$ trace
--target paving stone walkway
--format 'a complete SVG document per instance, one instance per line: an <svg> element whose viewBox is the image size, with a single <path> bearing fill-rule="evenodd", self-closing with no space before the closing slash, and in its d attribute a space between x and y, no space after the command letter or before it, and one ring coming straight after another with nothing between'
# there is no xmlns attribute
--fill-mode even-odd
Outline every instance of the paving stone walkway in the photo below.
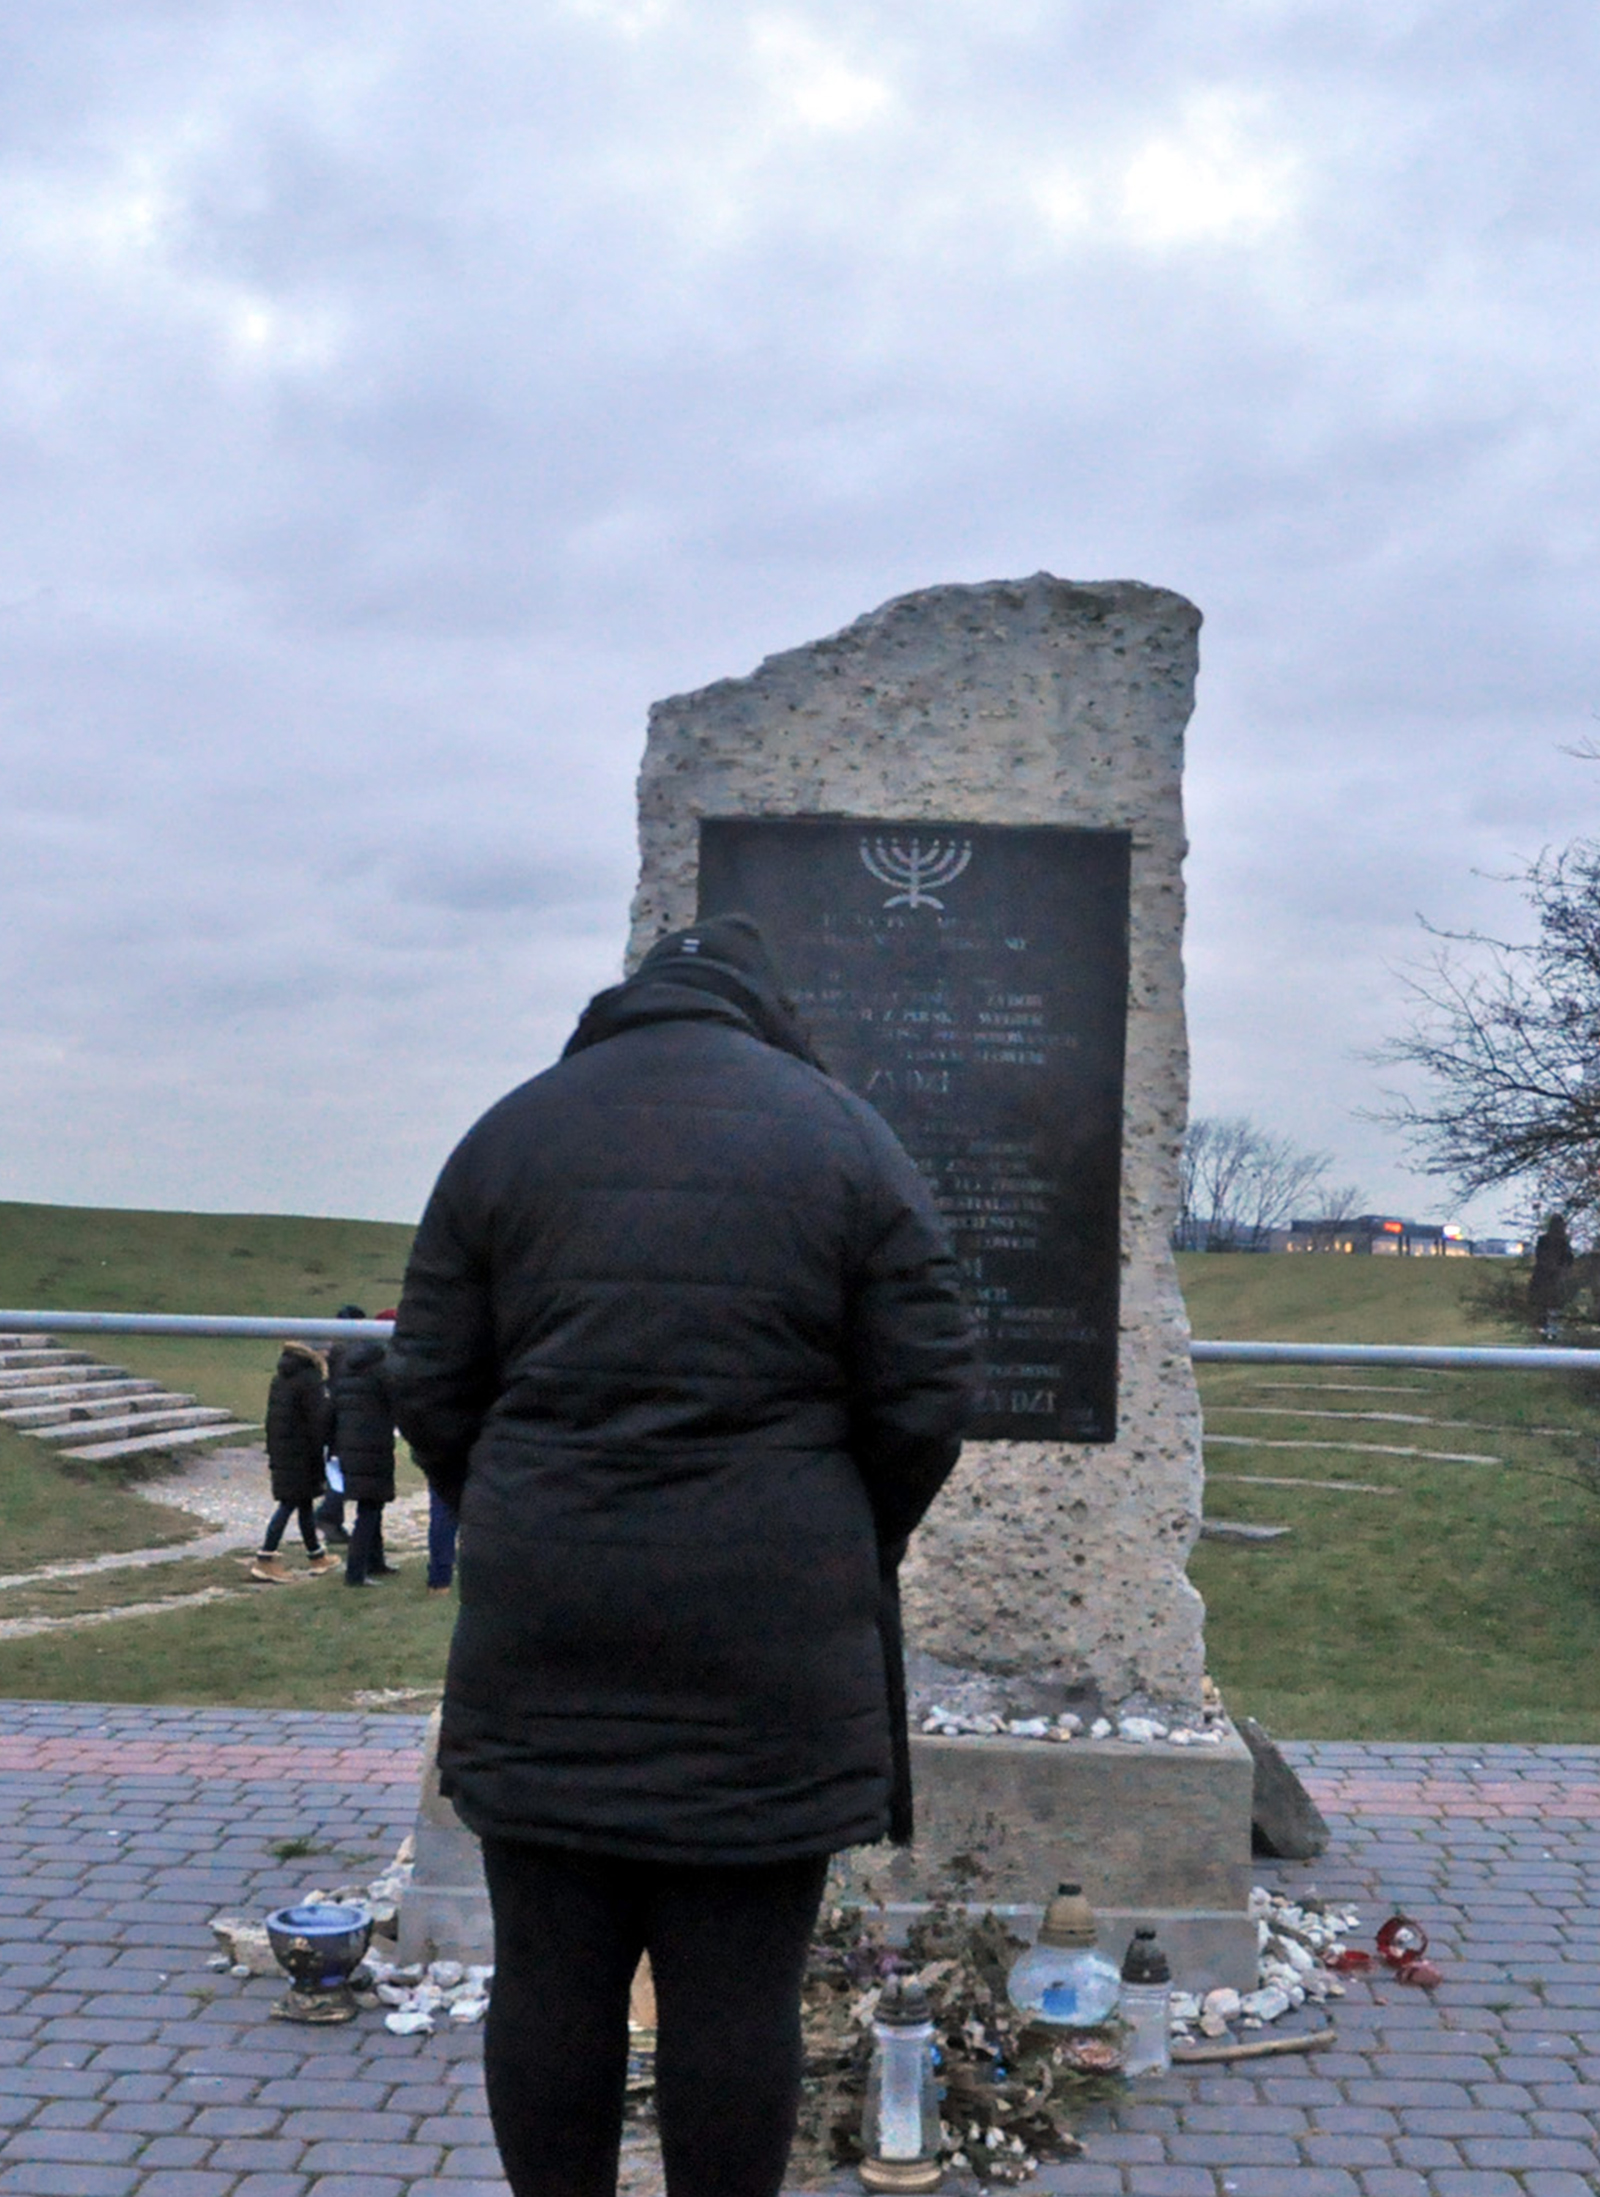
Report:
<svg viewBox="0 0 1600 2197"><path fill-rule="evenodd" d="M332 2032L288 2028L267 2018L278 1985L210 1972L208 1916L225 1907L260 1913L322 1881L375 1873L410 1826L423 1725L418 1718L0 1703L0 2197L505 2197L483 2108L478 2029L394 2038L373 2014ZM1356 1904L1367 1935L1396 1902L1424 1923L1447 1979L1435 1994L1356 1981L1337 2009L1338 2044L1312 2057L1145 2081L1087 2128L1084 2159L1044 2171L1043 2188L1080 2197L1587 2197L1600 2186L1600 1749L1322 1746L1290 1750L1334 1827L1334 1847L1316 1865L1263 1869L1263 1880ZM655 2181L648 2157L631 2156L625 2181L643 2194ZM304 1839L318 1851L280 1860L273 1848Z"/></svg>

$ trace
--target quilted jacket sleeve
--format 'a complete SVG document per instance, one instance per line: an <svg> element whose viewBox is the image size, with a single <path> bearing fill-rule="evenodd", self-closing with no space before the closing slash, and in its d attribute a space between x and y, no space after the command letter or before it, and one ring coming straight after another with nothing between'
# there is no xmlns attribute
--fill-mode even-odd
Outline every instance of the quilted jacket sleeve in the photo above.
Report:
<svg viewBox="0 0 1600 2197"><path fill-rule="evenodd" d="M977 1382L973 1327L960 1287L958 1268L925 1180L878 1116L863 1106L859 1115L872 1166L859 1201L859 1254L851 1296L849 1332L853 1454L867 1486L885 1559L893 1564L957 1461Z"/></svg>
<svg viewBox="0 0 1600 2197"><path fill-rule="evenodd" d="M463 1147L449 1161L424 1211L408 1266L386 1368L398 1426L431 1485L452 1508L459 1506L471 1449L499 1387L486 1262L474 1235L467 1181L468 1166Z"/></svg>

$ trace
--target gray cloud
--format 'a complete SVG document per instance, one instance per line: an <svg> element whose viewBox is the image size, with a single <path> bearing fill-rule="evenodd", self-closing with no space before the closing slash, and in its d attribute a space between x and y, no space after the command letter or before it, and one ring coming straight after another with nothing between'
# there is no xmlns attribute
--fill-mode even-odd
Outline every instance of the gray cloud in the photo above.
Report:
<svg viewBox="0 0 1600 2197"><path fill-rule="evenodd" d="M0 373L0 743L0 1196L409 1214L472 1113L553 1055L586 993L615 975L631 868L632 784L649 699L737 672L913 586L1014 573L1141 577L1185 590L1207 613L1189 789L1196 1105L1253 1112L1337 1156L1383 1203L1439 1210L1381 1133L1353 1118L1375 1081L1357 1055L1395 1025L1418 909L1450 922L1521 920L1497 873L1595 820L1600 779L1562 753L1598 708L1593 233L1600 178L1588 95L1598 35L1590 8L1407 0L1138 0L1113 10L1060 0L802 0L764 8L702 0L389 0L69 1L0 30L0 299L10 338Z"/></svg>

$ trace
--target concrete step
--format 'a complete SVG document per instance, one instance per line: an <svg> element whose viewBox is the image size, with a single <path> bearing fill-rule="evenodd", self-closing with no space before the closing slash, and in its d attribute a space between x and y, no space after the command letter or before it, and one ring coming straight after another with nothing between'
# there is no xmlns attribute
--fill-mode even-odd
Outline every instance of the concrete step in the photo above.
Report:
<svg viewBox="0 0 1600 2197"><path fill-rule="evenodd" d="M28 1427L20 1430L33 1438L51 1442L77 1439L83 1432L128 1433L152 1427L189 1428L204 1427L231 1420L232 1414L222 1407L186 1406L176 1400L171 1408L161 1407L88 1421L67 1421L45 1426Z"/></svg>
<svg viewBox="0 0 1600 2197"><path fill-rule="evenodd" d="M149 1414L198 1404L194 1395L166 1392L153 1382L144 1394L117 1393L105 1398L98 1397L40 1404L31 1407L0 1410L0 1419L25 1433L75 1424L94 1424L119 1414Z"/></svg>
<svg viewBox="0 0 1600 2197"><path fill-rule="evenodd" d="M13 1390L0 1390L0 1421L16 1420L38 1410L61 1409L79 1403L112 1409L119 1401L135 1395L164 1393L159 1383L151 1379L128 1377L119 1380L90 1383L46 1383Z"/></svg>
<svg viewBox="0 0 1600 2197"><path fill-rule="evenodd" d="M220 1425L198 1428L180 1429L165 1433L149 1433L133 1438L97 1442L87 1446L64 1450L60 1454L76 1459L99 1461L110 1460L138 1453L163 1451L202 1442L241 1435L260 1436L260 1427L230 1420Z"/></svg>
<svg viewBox="0 0 1600 2197"><path fill-rule="evenodd" d="M24 1367L44 1362L59 1364L89 1364L94 1362L88 1352L70 1350L43 1339L38 1343L0 1349L0 1369Z"/></svg>
<svg viewBox="0 0 1600 2197"><path fill-rule="evenodd" d="M67 1358L41 1360L28 1366L0 1370L0 1391L49 1380L69 1380L92 1382L107 1378L125 1377L128 1369L119 1366L84 1363Z"/></svg>

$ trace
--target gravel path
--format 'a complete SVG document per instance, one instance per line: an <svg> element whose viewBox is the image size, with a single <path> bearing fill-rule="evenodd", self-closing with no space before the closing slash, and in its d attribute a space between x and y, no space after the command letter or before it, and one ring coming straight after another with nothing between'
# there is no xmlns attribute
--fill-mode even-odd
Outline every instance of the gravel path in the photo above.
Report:
<svg viewBox="0 0 1600 2197"><path fill-rule="evenodd" d="M139 1483L133 1491L152 1502L185 1512L214 1529L187 1540L49 1563L24 1573L0 1576L0 1592L124 1570L134 1574L157 1566L254 1550L270 1511L266 1455L262 1445L248 1445L185 1457L168 1476ZM23 1638L50 1631L79 1629L119 1618L169 1610L179 1601L189 1604L214 1600L227 1590L214 1587L156 1602L143 1599L92 1612L0 1619L0 1639ZM384 1513L385 1548L415 1551L427 1545L427 1494L420 1490L398 1498Z"/></svg>

